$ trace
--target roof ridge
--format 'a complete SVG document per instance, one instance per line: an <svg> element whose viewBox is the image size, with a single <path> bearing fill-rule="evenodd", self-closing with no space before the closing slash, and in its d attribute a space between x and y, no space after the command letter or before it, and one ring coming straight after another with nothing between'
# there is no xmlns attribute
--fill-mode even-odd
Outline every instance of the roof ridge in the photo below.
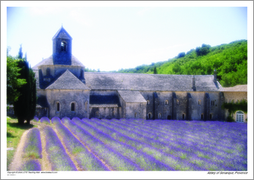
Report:
<svg viewBox="0 0 254 180"><path fill-rule="evenodd" d="M213 75L197 75L189 74L191 75L183 74L154 74L138 73L126 73L110 72L86 72L84 73L95 74L118 74L133 75L144 75L148 76L146 75L157 76L191 76L189 77L196 76L194 77L198 76L196 77L207 76L205 77L211 76L215 76Z"/></svg>

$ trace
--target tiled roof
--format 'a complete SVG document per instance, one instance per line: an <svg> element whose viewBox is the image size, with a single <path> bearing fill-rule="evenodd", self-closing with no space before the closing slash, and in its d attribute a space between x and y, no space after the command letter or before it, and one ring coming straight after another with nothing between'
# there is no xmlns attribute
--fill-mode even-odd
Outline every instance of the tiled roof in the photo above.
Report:
<svg viewBox="0 0 254 180"><path fill-rule="evenodd" d="M91 89L106 90L131 90L162 91L193 91L192 86L192 81L193 75L170 75L154 74L122 73L104 73L86 72L85 75L86 83ZM213 81L214 77L213 75L195 75L195 81L196 91L218 91L222 88L218 81L218 89Z"/></svg>
<svg viewBox="0 0 254 180"><path fill-rule="evenodd" d="M89 90L89 88L81 81L67 69L56 81L46 88L47 89L61 89L78 90Z"/></svg>
<svg viewBox="0 0 254 180"><path fill-rule="evenodd" d="M128 103L137 102L147 102L144 98L139 91L118 91L119 95L123 98L124 101Z"/></svg>
<svg viewBox="0 0 254 180"><path fill-rule="evenodd" d="M237 85L233 87L224 87L222 91L225 92L247 92L247 85Z"/></svg>
<svg viewBox="0 0 254 180"><path fill-rule="evenodd" d="M32 69L36 69L34 70L38 69L39 66L48 65L54 65L53 61L53 57L52 55L48 58L44 59L39 63L32 68ZM73 66L79 66L84 67L84 66L77 58L72 55L71 64Z"/></svg>

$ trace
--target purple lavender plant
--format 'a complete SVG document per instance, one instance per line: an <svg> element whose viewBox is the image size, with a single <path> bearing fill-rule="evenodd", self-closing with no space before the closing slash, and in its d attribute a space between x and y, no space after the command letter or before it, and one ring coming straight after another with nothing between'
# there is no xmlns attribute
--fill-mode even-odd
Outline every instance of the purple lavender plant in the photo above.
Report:
<svg viewBox="0 0 254 180"><path fill-rule="evenodd" d="M74 117L73 116L72 121L80 121L80 118L78 117Z"/></svg>
<svg viewBox="0 0 254 180"><path fill-rule="evenodd" d="M49 123L50 125L50 121L48 117L42 117L40 120L41 123Z"/></svg>
<svg viewBox="0 0 254 180"><path fill-rule="evenodd" d="M68 117L64 117L60 120L64 123L66 121L70 121L70 118Z"/></svg>
<svg viewBox="0 0 254 180"><path fill-rule="evenodd" d="M19 170L20 171L41 171L41 166L38 160L32 160L34 159L30 160L29 160L25 162Z"/></svg>
<svg viewBox="0 0 254 180"><path fill-rule="evenodd" d="M33 121L34 121L38 122L39 120L39 118L35 116L33 119Z"/></svg>
<svg viewBox="0 0 254 180"><path fill-rule="evenodd" d="M59 117L53 117L51 120L52 123L55 124L60 123L60 121L61 121Z"/></svg>
<svg viewBox="0 0 254 180"><path fill-rule="evenodd" d="M40 158L42 157L41 153L42 151L41 142L40 133L39 129L35 128L33 128L28 132L23 151L23 157L36 158Z"/></svg>
<svg viewBox="0 0 254 180"><path fill-rule="evenodd" d="M74 164L70 158L67 154L57 135L51 127L48 126L44 129L46 141L46 151L48 155L49 160L51 163L53 172L54 171L75 171L77 170Z"/></svg>

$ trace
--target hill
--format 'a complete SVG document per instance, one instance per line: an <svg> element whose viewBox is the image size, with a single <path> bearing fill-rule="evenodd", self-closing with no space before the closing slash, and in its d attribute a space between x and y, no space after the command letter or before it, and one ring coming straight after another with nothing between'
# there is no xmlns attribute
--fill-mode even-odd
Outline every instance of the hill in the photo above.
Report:
<svg viewBox="0 0 254 180"><path fill-rule="evenodd" d="M163 62L153 63L150 65L142 65L135 68L129 69L122 69L115 72L128 73L146 73L151 74L155 73L160 74L174 74L197 75L212 75L215 68L217 70L218 80L223 87L229 87L234 86L240 84L247 84L247 40L238 40L240 41L235 41L228 44L224 44L217 46L212 47L209 45L204 44L200 47L193 49L186 53L182 52L178 54L178 56Z"/></svg>

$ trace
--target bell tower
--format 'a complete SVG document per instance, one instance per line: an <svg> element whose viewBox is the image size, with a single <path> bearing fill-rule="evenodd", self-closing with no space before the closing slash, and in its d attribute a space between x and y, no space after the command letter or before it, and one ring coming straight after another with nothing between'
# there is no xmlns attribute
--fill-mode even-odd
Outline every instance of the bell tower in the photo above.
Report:
<svg viewBox="0 0 254 180"><path fill-rule="evenodd" d="M72 38L68 33L63 27L61 27L52 39L53 41L53 61L54 65L71 65L72 51Z"/></svg>

